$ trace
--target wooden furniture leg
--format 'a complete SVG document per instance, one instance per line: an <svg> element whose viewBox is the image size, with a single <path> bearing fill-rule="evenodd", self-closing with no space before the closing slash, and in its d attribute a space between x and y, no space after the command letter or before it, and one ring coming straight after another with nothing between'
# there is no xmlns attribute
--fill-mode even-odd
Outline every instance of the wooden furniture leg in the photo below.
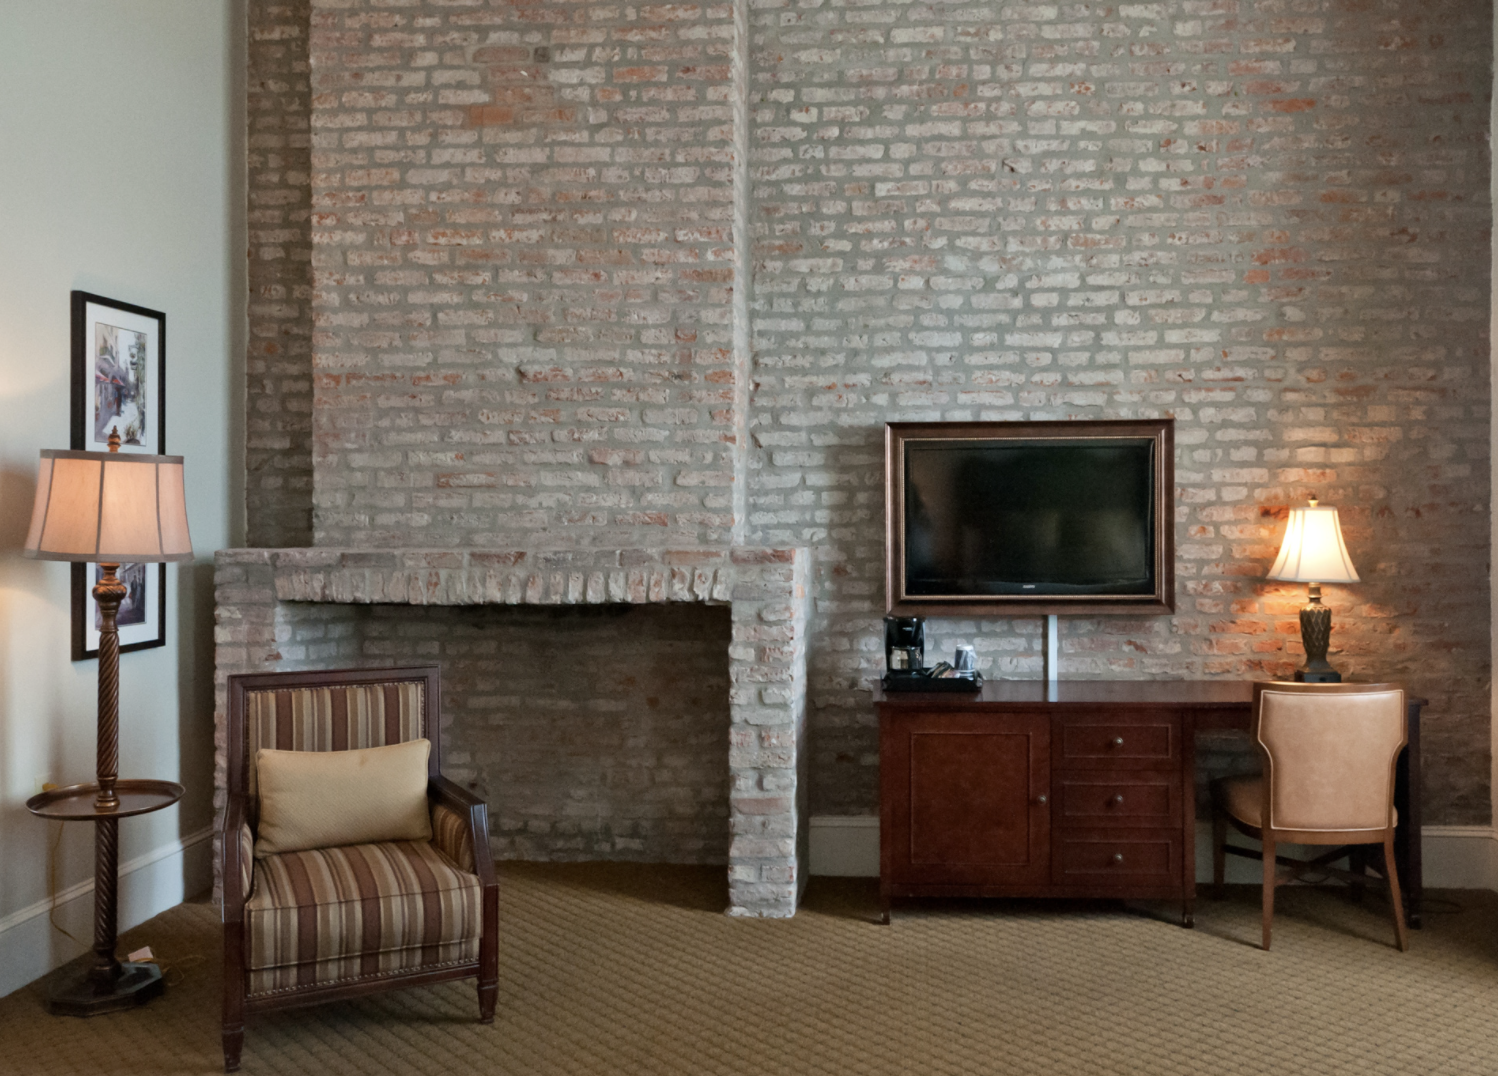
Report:
<svg viewBox="0 0 1498 1076"><path fill-rule="evenodd" d="M1266 833L1263 840L1262 949L1269 952L1271 944L1271 932L1277 871L1275 844L1273 838Z"/></svg>
<svg viewBox="0 0 1498 1076"><path fill-rule="evenodd" d="M1397 948L1402 952L1407 950L1407 929L1394 851L1393 830L1386 832L1383 844L1384 869L1389 883L1392 909L1395 924Z"/></svg>
<svg viewBox="0 0 1498 1076"><path fill-rule="evenodd" d="M226 1074L237 1072L240 1068L244 1036L244 1026L242 1022L237 1027L232 1029L226 1024L223 1030L222 1038L224 1057L224 1070Z"/></svg>
<svg viewBox="0 0 1498 1076"><path fill-rule="evenodd" d="M1212 821L1213 863L1213 900L1221 900L1225 899L1225 866L1227 826L1226 817L1214 807Z"/></svg>
<svg viewBox="0 0 1498 1076"><path fill-rule="evenodd" d="M497 954L498 894L497 887L486 887L484 894L484 909L483 916L484 932L481 938L480 972L478 977L477 988L481 1024L493 1024L497 998Z"/></svg>
<svg viewBox="0 0 1498 1076"><path fill-rule="evenodd" d="M244 1039L246 1016L246 997L243 961L243 922L225 923L225 972L222 1005L222 1037L225 1073L233 1073L239 1070ZM225 891L234 890L226 899L238 898L237 881L231 882L226 879Z"/></svg>
<svg viewBox="0 0 1498 1076"><path fill-rule="evenodd" d="M1422 839L1423 813L1421 790L1422 771L1421 752L1421 711L1424 700L1411 700L1408 705L1407 720L1407 745L1396 765L1395 806L1398 813L1398 824L1395 835L1396 865L1406 901L1406 922L1413 930L1422 928L1423 874Z"/></svg>

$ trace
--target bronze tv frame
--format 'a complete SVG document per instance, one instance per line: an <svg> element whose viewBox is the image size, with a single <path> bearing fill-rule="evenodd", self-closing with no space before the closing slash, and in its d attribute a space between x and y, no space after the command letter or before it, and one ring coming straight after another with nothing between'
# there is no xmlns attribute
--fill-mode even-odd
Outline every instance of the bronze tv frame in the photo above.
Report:
<svg viewBox="0 0 1498 1076"><path fill-rule="evenodd" d="M886 584L886 612L895 615L956 615L1011 616L1058 614L1167 614L1175 611L1174 562L1174 419L1139 420L915 423L887 423L885 428ZM904 592L904 450L907 442L929 440L1075 441L1148 437L1154 441L1155 527L1155 591L1152 595L1004 596L911 596Z"/></svg>

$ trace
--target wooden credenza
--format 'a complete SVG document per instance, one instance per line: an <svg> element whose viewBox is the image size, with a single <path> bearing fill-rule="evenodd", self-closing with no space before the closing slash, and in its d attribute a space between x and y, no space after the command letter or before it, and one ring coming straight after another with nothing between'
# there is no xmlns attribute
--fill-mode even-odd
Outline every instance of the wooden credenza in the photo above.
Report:
<svg viewBox="0 0 1498 1076"><path fill-rule="evenodd" d="M988 681L980 694L886 694L874 686L880 729L881 898L885 923L894 898L955 896L1160 899L1180 902L1183 926L1192 926L1195 889L1194 739L1197 728L1249 729L1253 685L1243 681L1070 681L1049 687L1042 681ZM1396 797L1401 822L1399 869L1417 926L1420 888L1418 762L1419 700L1410 700L1410 748L1401 762Z"/></svg>

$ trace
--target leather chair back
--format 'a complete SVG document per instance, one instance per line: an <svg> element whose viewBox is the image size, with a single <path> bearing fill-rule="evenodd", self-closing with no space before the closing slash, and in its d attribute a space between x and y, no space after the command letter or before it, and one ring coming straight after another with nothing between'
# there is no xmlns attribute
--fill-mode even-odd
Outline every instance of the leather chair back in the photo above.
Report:
<svg viewBox="0 0 1498 1076"><path fill-rule="evenodd" d="M1394 684L1309 684L1276 682L1256 684L1254 734L1263 754L1268 792L1268 827L1278 830L1321 831L1383 831L1392 825L1395 761L1406 740L1406 706L1404 688Z"/></svg>

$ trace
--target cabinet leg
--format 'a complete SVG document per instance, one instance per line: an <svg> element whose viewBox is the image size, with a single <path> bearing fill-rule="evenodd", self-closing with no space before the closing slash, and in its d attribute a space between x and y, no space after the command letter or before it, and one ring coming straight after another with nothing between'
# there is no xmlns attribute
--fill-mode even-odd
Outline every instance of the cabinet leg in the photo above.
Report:
<svg viewBox="0 0 1498 1076"><path fill-rule="evenodd" d="M888 891L881 890L881 925L891 925L891 913L892 901L891 896Z"/></svg>
<svg viewBox="0 0 1498 1076"><path fill-rule="evenodd" d="M1186 929L1194 929L1194 901L1190 899L1185 899L1182 904L1182 926Z"/></svg>

